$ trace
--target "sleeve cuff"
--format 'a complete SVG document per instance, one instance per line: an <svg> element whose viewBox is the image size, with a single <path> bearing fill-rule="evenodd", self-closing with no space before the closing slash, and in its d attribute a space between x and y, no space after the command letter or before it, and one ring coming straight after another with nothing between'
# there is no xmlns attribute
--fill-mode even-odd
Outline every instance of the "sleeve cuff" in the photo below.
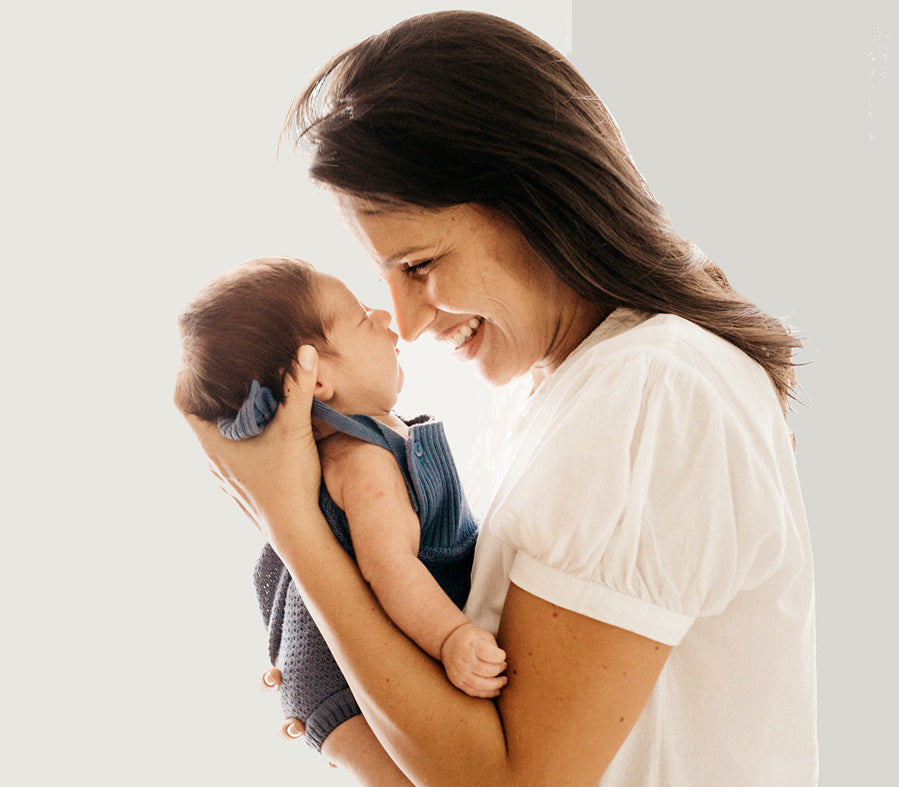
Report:
<svg viewBox="0 0 899 787"><path fill-rule="evenodd" d="M563 608L632 632L661 643L672 646L679 644L694 621L692 617L674 612L647 601L615 591L599 583L572 575L542 563L518 550L514 560L510 576L511 582L525 591Z"/></svg>

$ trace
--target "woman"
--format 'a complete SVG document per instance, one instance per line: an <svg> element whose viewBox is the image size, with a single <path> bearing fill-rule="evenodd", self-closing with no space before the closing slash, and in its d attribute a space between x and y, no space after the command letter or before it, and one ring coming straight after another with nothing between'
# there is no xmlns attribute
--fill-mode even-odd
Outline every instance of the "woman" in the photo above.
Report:
<svg viewBox="0 0 899 787"><path fill-rule="evenodd" d="M235 447L199 422L191 421L208 455L289 568L379 742L414 784L511 785L812 784L816 778L813 584L809 540L784 414L795 382L791 356L799 343L784 326L733 291L720 271L674 230L637 171L609 113L569 63L542 41L515 25L481 13L449 12L410 19L345 51L325 66L291 108L289 128L312 152L311 175L330 189L351 229L374 259L391 291L399 333L408 341L428 332L451 343L495 385L527 380L530 393L502 446L493 501L481 529L466 613L496 635L508 658L508 684L495 702L468 697L453 689L435 663L394 628L330 533L316 506L320 470L308 420L317 359L307 350L286 386L287 400L263 436ZM375 782L362 753L341 751L338 741L327 755Z"/></svg>

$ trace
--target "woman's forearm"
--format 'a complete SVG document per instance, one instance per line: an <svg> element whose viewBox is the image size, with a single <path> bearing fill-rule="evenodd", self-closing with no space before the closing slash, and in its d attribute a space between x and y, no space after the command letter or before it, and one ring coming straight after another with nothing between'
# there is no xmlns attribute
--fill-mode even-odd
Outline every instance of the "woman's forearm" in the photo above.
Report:
<svg viewBox="0 0 899 787"><path fill-rule="evenodd" d="M386 616L352 559L339 545L317 505L321 467L308 416L316 377L315 355L300 353L295 375L285 381L285 401L263 434L240 445L223 437L216 426L189 415L188 420L219 475L260 528L291 573L373 730L395 761L416 783L432 785L595 785L638 718L665 663L670 647L558 606L511 583L507 594L497 640L508 655L508 682L496 703L466 695L449 684L440 665L417 647Z"/></svg>
<svg viewBox="0 0 899 787"><path fill-rule="evenodd" d="M500 775L506 760L506 746L500 717L492 701L473 698L452 687L439 664L419 649L387 617L349 555L340 547L317 505L321 470L309 416L316 379L316 355L312 347L302 347L293 373L285 379L285 400L262 435L239 445L223 437L216 425L188 415L187 419L221 480L225 481L237 501L261 529L291 574L373 730L397 763L415 782L431 784L503 784Z"/></svg>
<svg viewBox="0 0 899 787"><path fill-rule="evenodd" d="M448 683L441 665L426 655L388 618L352 560L337 543L318 509L302 516L292 515L293 523L279 522L278 532L293 534L274 546L290 572L373 730L400 767L418 784L508 784L506 743L497 707L491 701L471 698Z"/></svg>

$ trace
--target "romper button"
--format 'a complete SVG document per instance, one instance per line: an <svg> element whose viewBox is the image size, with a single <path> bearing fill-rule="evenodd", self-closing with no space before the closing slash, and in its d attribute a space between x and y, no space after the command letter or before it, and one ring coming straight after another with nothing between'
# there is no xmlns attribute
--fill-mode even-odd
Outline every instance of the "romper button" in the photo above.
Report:
<svg viewBox="0 0 899 787"><path fill-rule="evenodd" d="M423 449L421 445L416 443L414 448L414 452L416 456L421 457L423 454Z"/></svg>

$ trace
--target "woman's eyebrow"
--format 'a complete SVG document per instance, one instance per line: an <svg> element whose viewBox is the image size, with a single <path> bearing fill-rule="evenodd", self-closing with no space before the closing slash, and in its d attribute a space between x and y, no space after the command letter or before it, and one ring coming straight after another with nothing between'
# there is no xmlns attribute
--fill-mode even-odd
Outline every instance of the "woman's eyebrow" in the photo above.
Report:
<svg viewBox="0 0 899 787"><path fill-rule="evenodd" d="M407 257L427 251L428 247L417 246L408 248L399 253L393 255L379 264L379 267L389 271Z"/></svg>

